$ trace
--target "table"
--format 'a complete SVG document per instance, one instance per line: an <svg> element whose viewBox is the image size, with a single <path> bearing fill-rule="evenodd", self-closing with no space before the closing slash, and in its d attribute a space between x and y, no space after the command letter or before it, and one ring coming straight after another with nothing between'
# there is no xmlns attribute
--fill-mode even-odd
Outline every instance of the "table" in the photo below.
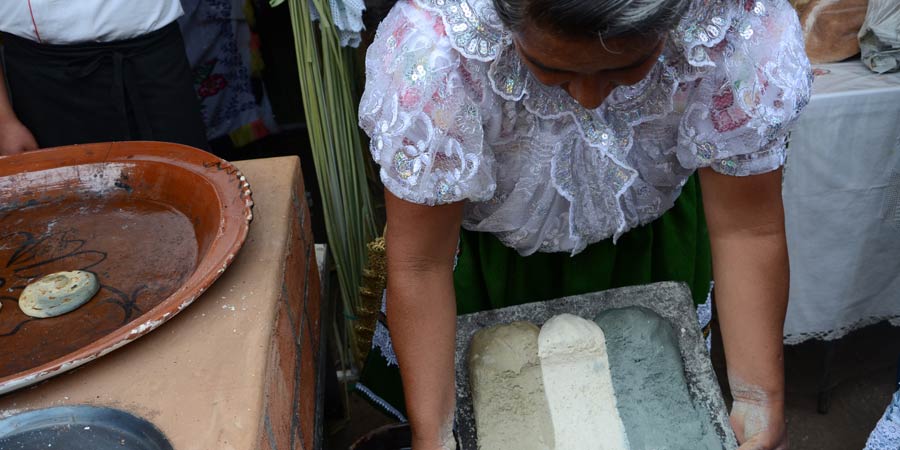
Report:
<svg viewBox="0 0 900 450"><path fill-rule="evenodd" d="M49 406L82 404L120 408L155 423L177 450L321 449L322 441L322 365L319 360L323 344L319 279L299 160L295 156L234 163L252 184L255 216L245 245L230 268L201 298L155 331L102 358L40 384L0 396L0 417Z"/></svg>
<svg viewBox="0 0 900 450"><path fill-rule="evenodd" d="M900 74L875 75L858 61L819 65L811 100L795 128L789 150L783 193L791 268L791 291L785 328L785 343L794 344L810 339L835 340L858 328L886 320L900 327Z"/></svg>

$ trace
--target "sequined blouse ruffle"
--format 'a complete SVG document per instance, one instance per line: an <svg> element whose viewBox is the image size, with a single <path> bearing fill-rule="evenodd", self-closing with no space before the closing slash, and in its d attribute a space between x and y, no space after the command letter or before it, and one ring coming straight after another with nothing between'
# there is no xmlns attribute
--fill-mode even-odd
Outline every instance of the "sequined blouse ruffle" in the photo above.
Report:
<svg viewBox="0 0 900 450"><path fill-rule="evenodd" d="M463 225L467 229L492 233L525 256L536 251L578 253L590 244L610 237L617 238L630 229L650 222L672 207L688 177L698 168L709 167L723 174L743 176L768 172L784 164L787 132L810 95L811 74L795 12L785 0L695 0L684 19L670 34L661 57L647 77L636 85L618 87L597 110L585 110L561 88L542 85L525 69L489 0L401 0L380 26L366 57L367 80L359 111L360 125L371 137L371 153L380 167L381 180L392 193L410 202L431 205L468 200Z"/></svg>

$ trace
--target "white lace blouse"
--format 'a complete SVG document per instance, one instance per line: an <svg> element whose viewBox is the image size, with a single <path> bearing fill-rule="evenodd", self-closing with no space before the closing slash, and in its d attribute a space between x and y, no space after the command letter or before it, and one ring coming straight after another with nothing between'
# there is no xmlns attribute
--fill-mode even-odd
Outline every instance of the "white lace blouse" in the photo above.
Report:
<svg viewBox="0 0 900 450"><path fill-rule="evenodd" d="M685 18L671 33L663 53L649 75L636 85L617 87L598 109L585 110L561 88L542 85L525 68L489 0L401 0L382 23L366 57L366 84L359 110L360 125L371 138L371 150L386 188L400 198L419 204L436 205L466 200L463 227L492 234L525 256L537 251L578 253L590 244L610 237L617 238L632 228L652 221L672 207L688 177L698 168L709 167L723 174L746 176L774 170L784 164L787 132L810 95L811 75L796 14L786 0L695 0Z"/></svg>

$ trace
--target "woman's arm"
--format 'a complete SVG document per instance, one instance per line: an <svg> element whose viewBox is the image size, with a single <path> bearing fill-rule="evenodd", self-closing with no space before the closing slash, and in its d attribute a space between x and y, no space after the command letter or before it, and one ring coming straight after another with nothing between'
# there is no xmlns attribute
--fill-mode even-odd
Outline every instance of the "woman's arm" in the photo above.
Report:
<svg viewBox="0 0 900 450"><path fill-rule="evenodd" d="M701 169L700 176L705 210L712 248L716 298L732 394L735 400L731 417L742 450L787 449L784 407L783 329L788 297L789 269L781 191L782 171L747 177L732 177L719 174L709 169Z"/></svg>
<svg viewBox="0 0 900 450"><path fill-rule="evenodd" d="M385 191L387 214L386 248L387 256L387 319L402 378L408 414L413 433L413 450L453 449L452 425L455 408L455 375L454 362L456 311L455 294L453 284L453 263L458 244L463 202L431 207L409 203Z"/></svg>
<svg viewBox="0 0 900 450"><path fill-rule="evenodd" d="M18 120L13 110L8 95L3 71L0 67L0 156L14 154L29 150L33 150L38 148L36 141L29 130Z"/></svg>

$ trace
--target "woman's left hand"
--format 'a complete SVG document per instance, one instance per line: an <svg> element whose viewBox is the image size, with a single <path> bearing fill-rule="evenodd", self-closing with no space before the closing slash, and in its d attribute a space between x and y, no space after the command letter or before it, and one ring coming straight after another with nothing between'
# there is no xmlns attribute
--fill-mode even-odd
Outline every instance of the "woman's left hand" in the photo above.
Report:
<svg viewBox="0 0 900 450"><path fill-rule="evenodd" d="M735 398L730 417L731 423L740 446L738 450L788 450L788 442L784 414L783 402L770 402L757 398L749 399Z"/></svg>

